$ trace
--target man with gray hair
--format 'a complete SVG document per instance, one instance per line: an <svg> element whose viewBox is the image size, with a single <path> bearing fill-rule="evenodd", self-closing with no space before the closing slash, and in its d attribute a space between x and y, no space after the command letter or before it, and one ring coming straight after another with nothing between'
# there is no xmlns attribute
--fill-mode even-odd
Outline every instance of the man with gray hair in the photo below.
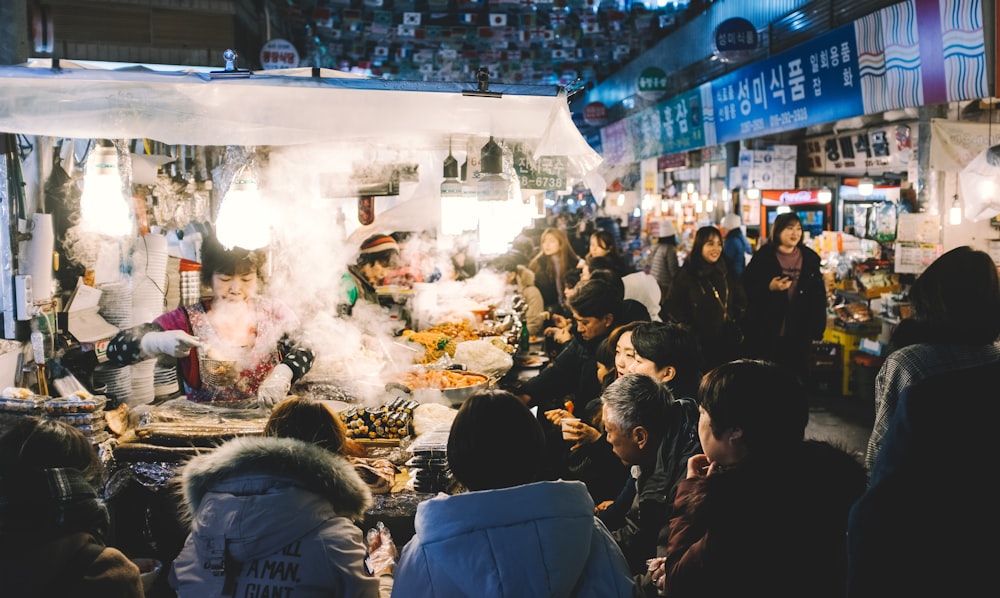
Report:
<svg viewBox="0 0 1000 598"><path fill-rule="evenodd" d="M621 527L611 531L628 562L633 575L646 574L646 560L656 554L658 535L667 527L678 482L685 477L688 458L702 452L697 430L699 415L697 403L691 398L675 398L667 386L644 374L629 373L615 380L601 395L604 428L613 451L625 464L631 466L636 490L636 495Z"/></svg>

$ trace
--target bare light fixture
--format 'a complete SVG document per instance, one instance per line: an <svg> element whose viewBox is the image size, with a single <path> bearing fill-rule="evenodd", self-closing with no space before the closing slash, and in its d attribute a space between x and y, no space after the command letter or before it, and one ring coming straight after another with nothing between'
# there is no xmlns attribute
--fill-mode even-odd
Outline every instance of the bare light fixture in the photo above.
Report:
<svg viewBox="0 0 1000 598"><path fill-rule="evenodd" d="M760 199L761 195L761 191L757 186L755 180L752 185L745 191L747 199L754 200Z"/></svg>
<svg viewBox="0 0 1000 598"><path fill-rule="evenodd" d="M86 230L114 237L127 235L132 229L132 215L130 204L124 193L116 148L97 145L91 151L87 159L83 191L80 201L82 227Z"/></svg>
<svg viewBox="0 0 1000 598"><path fill-rule="evenodd" d="M858 182L857 190L859 195L863 197L867 197L873 194L875 185L874 181L867 172L865 174Z"/></svg>
<svg viewBox="0 0 1000 598"><path fill-rule="evenodd" d="M830 203L832 200L832 191L828 185L824 185L820 189L817 194L817 199L819 203L824 204Z"/></svg>
<svg viewBox="0 0 1000 598"><path fill-rule="evenodd" d="M259 249L270 244L270 226L264 204L259 194L257 183L249 166L244 164L235 176L220 206L215 225L218 240L227 249L238 247L249 250Z"/></svg>
<svg viewBox="0 0 1000 598"><path fill-rule="evenodd" d="M949 210L949 224L954 225L959 225L962 221L962 209L958 194L956 193L953 197L953 202Z"/></svg>

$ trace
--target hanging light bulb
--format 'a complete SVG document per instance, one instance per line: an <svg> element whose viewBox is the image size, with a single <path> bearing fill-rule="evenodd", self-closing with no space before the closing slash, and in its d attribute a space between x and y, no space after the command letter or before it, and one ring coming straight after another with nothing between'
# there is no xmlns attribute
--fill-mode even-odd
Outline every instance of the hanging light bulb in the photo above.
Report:
<svg viewBox="0 0 1000 598"><path fill-rule="evenodd" d="M708 198L704 200L704 207L705 211L710 213L714 211L714 206L715 208L714 201L710 198Z"/></svg>
<svg viewBox="0 0 1000 598"><path fill-rule="evenodd" d="M957 194L954 194L953 201L951 208L949 210L949 224L954 225L959 225L962 221L962 208Z"/></svg>
<svg viewBox="0 0 1000 598"><path fill-rule="evenodd" d="M623 192L618 194L617 201L617 205L619 206L623 206L625 201L625 195Z"/></svg>
<svg viewBox="0 0 1000 598"><path fill-rule="evenodd" d="M502 149L491 135L488 141L481 150L481 174L477 187L479 201L506 201L508 197L508 180L503 176Z"/></svg>
<svg viewBox="0 0 1000 598"><path fill-rule="evenodd" d="M443 180L440 186L441 214L441 232L446 235L457 235L466 230L475 230L477 223L475 210L469 209L465 196L462 183L459 179L459 165L457 159L453 155L449 146L449 153L443 164Z"/></svg>
<svg viewBox="0 0 1000 598"><path fill-rule="evenodd" d="M819 203L824 204L832 202L832 191L826 184L817 192L817 199Z"/></svg>
<svg viewBox="0 0 1000 598"><path fill-rule="evenodd" d="M83 193L80 200L82 225L85 230L111 236L126 236L132 229L132 218L130 202L126 200L122 187L122 182L119 172L117 150L113 147L96 146L91 152L87 162Z"/></svg>
<svg viewBox="0 0 1000 598"><path fill-rule="evenodd" d="M257 184L248 166L244 165L234 178L220 206L215 225L217 238L226 249L237 247L250 250L262 248L270 243L270 221L266 213L265 205L259 194Z"/></svg>
<svg viewBox="0 0 1000 598"><path fill-rule="evenodd" d="M858 182L857 190L859 195L863 197L867 197L873 194L875 184L873 179L866 173Z"/></svg>
<svg viewBox="0 0 1000 598"><path fill-rule="evenodd" d="M754 181L751 186L751 187L746 190L746 198L752 200L756 200L760 198L761 194L760 189L756 185L756 181Z"/></svg>

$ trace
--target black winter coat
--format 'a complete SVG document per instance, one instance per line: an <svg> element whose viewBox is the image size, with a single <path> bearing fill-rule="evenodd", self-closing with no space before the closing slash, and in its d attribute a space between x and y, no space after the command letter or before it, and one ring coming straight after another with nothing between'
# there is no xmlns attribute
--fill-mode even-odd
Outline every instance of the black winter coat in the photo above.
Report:
<svg viewBox="0 0 1000 598"><path fill-rule="evenodd" d="M826 326L827 314L826 290L820 267L821 260L817 253L800 243L799 248L802 253L802 267L794 299L790 300L786 291L770 291L769 285L772 278L784 274L776 256L777 243L769 243L756 251L742 277L742 283L747 295L748 305L744 328L747 352L754 357L769 359L774 358L783 321L787 340L792 344L801 345L804 353L812 341L821 339Z"/></svg>

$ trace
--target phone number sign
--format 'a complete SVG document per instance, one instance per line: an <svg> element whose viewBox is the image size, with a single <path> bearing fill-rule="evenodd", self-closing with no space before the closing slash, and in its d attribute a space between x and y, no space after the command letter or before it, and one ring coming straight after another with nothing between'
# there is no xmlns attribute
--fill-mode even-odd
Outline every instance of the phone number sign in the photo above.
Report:
<svg viewBox="0 0 1000 598"><path fill-rule="evenodd" d="M755 63L719 78L711 83L718 143L824 123L865 113L859 68L857 46L853 25L847 25L772 58Z"/></svg>
<svg viewBox="0 0 1000 598"><path fill-rule="evenodd" d="M513 147L513 153L514 167L520 180L520 186L524 189L555 190L564 190L567 185L567 166L568 162L566 156L540 156L537 160L532 158L532 154L523 147Z"/></svg>

